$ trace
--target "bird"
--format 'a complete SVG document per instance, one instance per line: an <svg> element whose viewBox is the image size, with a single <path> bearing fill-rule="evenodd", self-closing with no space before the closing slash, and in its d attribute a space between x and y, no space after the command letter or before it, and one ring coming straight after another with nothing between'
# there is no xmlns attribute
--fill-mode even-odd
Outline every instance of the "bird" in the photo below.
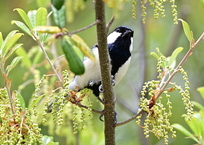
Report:
<svg viewBox="0 0 204 145"><path fill-rule="evenodd" d="M113 86L117 85L119 83L126 73L129 67L131 59L131 53L133 49L133 39L134 31L128 27L124 26L118 26L117 28L108 35L107 40L108 49L110 61L111 71L111 76L113 84ZM100 98L99 96L101 92L103 92L101 81L101 75L99 57L98 45L97 44L92 47L92 51L95 56L96 60L95 62L87 57L84 57L83 63L85 67L85 71L83 75L76 75L71 83L69 84L68 89L75 91L79 91L85 88L91 89L92 90L94 95L99 99L99 101L103 102Z"/></svg>

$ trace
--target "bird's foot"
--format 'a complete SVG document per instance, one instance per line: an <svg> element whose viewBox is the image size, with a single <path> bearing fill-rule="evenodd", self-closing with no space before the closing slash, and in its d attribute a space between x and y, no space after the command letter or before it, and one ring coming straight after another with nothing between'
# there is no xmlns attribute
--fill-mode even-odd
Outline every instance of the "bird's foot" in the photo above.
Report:
<svg viewBox="0 0 204 145"><path fill-rule="evenodd" d="M98 84L102 81L100 80L91 80L88 82L88 86L92 87L93 86L95 85L93 84Z"/></svg>
<svg viewBox="0 0 204 145"><path fill-rule="evenodd" d="M115 79L113 75L111 75L112 86L115 86L116 82L115 83Z"/></svg>

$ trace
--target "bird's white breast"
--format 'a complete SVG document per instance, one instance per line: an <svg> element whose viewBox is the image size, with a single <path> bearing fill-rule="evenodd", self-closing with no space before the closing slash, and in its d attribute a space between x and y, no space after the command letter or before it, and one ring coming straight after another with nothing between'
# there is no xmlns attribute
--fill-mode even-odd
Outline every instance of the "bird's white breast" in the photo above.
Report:
<svg viewBox="0 0 204 145"><path fill-rule="evenodd" d="M99 60L98 48L96 47L94 48L92 49L94 50L92 50L95 56L96 60L95 62L90 59L86 57L83 62L83 63L85 67L85 73L83 75L79 76L75 76L74 80L70 83L69 88L69 89L74 90L75 90L78 85L79 90L80 89L82 89L87 86L88 82L91 81L97 81L101 79L101 74Z"/></svg>

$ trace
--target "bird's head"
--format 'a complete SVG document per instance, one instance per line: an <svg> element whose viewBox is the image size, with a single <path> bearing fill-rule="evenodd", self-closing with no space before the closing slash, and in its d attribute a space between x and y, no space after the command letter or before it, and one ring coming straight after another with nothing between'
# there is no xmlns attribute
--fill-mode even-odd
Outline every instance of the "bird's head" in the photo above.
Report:
<svg viewBox="0 0 204 145"><path fill-rule="evenodd" d="M116 28L113 32L109 34L107 39L108 43L109 44L114 43L118 38L122 37L126 39L131 39L129 38L133 37L134 31L127 27L123 26L120 26Z"/></svg>

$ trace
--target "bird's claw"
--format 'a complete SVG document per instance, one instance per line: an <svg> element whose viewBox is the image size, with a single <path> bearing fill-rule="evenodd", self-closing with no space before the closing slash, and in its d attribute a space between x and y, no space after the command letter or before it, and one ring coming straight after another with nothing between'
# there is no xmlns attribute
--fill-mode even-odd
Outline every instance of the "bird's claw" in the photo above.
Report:
<svg viewBox="0 0 204 145"><path fill-rule="evenodd" d="M94 85L94 81L89 80L91 81L88 82L88 86L93 86Z"/></svg>
<svg viewBox="0 0 204 145"><path fill-rule="evenodd" d="M93 86L95 85L93 84L98 84L102 81L100 80L91 80L88 82L88 86L92 87Z"/></svg>
<svg viewBox="0 0 204 145"><path fill-rule="evenodd" d="M102 92L104 92L102 84L99 86L99 91Z"/></svg>
<svg viewBox="0 0 204 145"><path fill-rule="evenodd" d="M115 86L116 82L115 83L115 79L113 75L111 75L112 86Z"/></svg>

